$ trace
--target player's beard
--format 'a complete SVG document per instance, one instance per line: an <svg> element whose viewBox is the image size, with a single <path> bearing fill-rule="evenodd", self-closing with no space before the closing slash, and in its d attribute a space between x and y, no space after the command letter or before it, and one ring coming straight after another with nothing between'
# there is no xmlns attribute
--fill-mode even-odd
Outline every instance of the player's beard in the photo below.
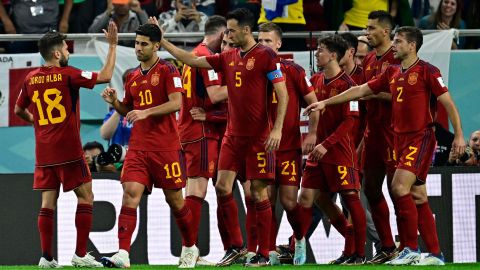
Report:
<svg viewBox="0 0 480 270"><path fill-rule="evenodd" d="M59 63L61 67L65 67L68 66L68 60L69 60L67 56L65 56L62 52L62 55L59 61Z"/></svg>
<svg viewBox="0 0 480 270"><path fill-rule="evenodd" d="M146 62L153 56L149 55L141 54L137 54L136 56L138 61L142 62Z"/></svg>

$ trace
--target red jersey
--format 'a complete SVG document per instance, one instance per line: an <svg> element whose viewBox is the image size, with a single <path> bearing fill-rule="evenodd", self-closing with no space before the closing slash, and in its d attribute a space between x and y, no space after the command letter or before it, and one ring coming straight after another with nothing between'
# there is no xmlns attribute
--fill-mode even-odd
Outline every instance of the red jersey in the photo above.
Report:
<svg viewBox="0 0 480 270"><path fill-rule="evenodd" d="M25 110L32 103L36 104L30 109L34 118L34 126L36 142L36 166L43 166L56 165L80 159L84 156L80 136L80 125L79 92L80 87L93 88L97 80L97 73L82 71L72 67L69 66L65 67L41 67L30 72L26 77L21 91L18 97L16 104Z"/></svg>
<svg viewBox="0 0 480 270"><path fill-rule="evenodd" d="M317 143L321 143L328 151L321 160L322 163L327 163L346 166L352 168L356 168L356 148L354 142L355 133L353 128L358 120L359 110L357 101L352 101L342 104L330 106L320 112L319 125L317 129ZM318 99L320 101L339 94L355 85L354 81L342 71L331 79L325 79L323 72L315 74L311 79L313 85Z"/></svg>
<svg viewBox="0 0 480 270"><path fill-rule="evenodd" d="M127 78L125 86L125 96L122 102L126 106L135 110L143 110L158 106L169 101L168 95L174 93L184 91L179 73L176 67L167 61L160 59L144 74L140 67L130 73ZM171 113L166 115L151 117L134 122L129 143L129 149L144 151L174 151L180 149L180 144L175 113Z"/></svg>
<svg viewBox="0 0 480 270"><path fill-rule="evenodd" d="M360 101L358 102L359 106L359 119L358 124L352 129L356 132L355 135L355 145L358 146L363 138L364 133L366 126L366 101ZM357 85L361 85L365 82L365 78L363 72L363 68L356 64L354 68L349 75L352 79Z"/></svg>
<svg viewBox="0 0 480 270"><path fill-rule="evenodd" d="M367 54L363 62L363 67L365 82L367 82L377 77L384 72L389 65L396 64L400 64L399 60L394 59L392 48L391 48L381 56L377 58L375 50ZM387 101L376 99L371 99L366 102L367 110L366 120L369 127L374 127L377 125L382 125L390 127L391 123L391 103ZM385 91L389 90L386 87Z"/></svg>
<svg viewBox="0 0 480 270"><path fill-rule="evenodd" d="M289 98L282 131L282 137L278 151L297 149L301 148L300 116L301 102L304 96L314 91L312 85L308 79L303 68L292 61L281 59L281 70L285 79ZM278 102L275 93L273 93L270 109L273 122L276 116Z"/></svg>
<svg viewBox="0 0 480 270"><path fill-rule="evenodd" d="M194 68L184 64L182 75L183 86L186 92L183 94L182 105L178 119L180 139L182 143L195 141L205 137L209 138L218 139L219 135L216 129L210 121L194 121L189 111L194 107L200 107L207 111L213 110L217 107L212 104L208 96L206 88L215 85L222 85L218 74L213 70ZM205 43L200 43L192 52L197 56L208 56L213 54L208 48Z"/></svg>
<svg viewBox="0 0 480 270"><path fill-rule="evenodd" d="M392 95L392 105L393 103L392 120L393 128L396 133L403 133L420 131L432 125L436 115L437 105L437 97L447 92L448 90L444 83L438 68L422 60L417 59L415 63L406 70L402 70L400 65L389 66L384 73L375 80L368 82L368 86L376 93L383 91L389 91Z"/></svg>
<svg viewBox="0 0 480 270"><path fill-rule="evenodd" d="M246 52L241 52L239 48L234 49L215 55L205 57L211 66L218 72L222 72L228 88L228 116L227 133L234 136L254 136L263 135L271 129L271 122L268 113L268 104L272 97L271 85L267 76L275 73L280 66L280 62L274 51L267 47L258 43ZM273 83L284 81L283 76L276 75L269 80Z"/></svg>

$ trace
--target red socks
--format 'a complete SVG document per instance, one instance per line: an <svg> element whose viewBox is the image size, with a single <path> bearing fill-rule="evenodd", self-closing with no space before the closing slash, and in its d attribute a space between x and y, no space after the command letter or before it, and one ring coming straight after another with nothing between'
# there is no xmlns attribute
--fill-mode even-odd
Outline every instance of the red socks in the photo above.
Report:
<svg viewBox="0 0 480 270"><path fill-rule="evenodd" d="M383 248L392 248L396 246L394 242L390 225L389 209L386 201L384 196L381 195L380 199L376 201L369 201L371 212L372 219L374 223L377 232Z"/></svg>
<svg viewBox="0 0 480 270"><path fill-rule="evenodd" d="M227 250L231 245L228 233L228 229L226 227L222 212L220 206L217 206L217 219L218 223L217 224L219 231L220 236L223 244L224 250Z"/></svg>
<svg viewBox="0 0 480 270"><path fill-rule="evenodd" d="M399 225L401 232L401 237L404 241L404 247L408 247L413 250L417 250L418 248L417 232L418 224L418 218L417 209L411 194L410 193L396 199L396 203L398 211L398 215Z"/></svg>
<svg viewBox="0 0 480 270"><path fill-rule="evenodd" d="M365 256L366 229L366 219L365 212L363 208L358 194L342 194L342 197L344 200L351 216L354 230L355 240L355 251L357 255L361 256Z"/></svg>
<svg viewBox="0 0 480 270"><path fill-rule="evenodd" d="M192 221L191 225L193 234L193 239L195 239L195 243L198 243L198 235L200 222L202 205L204 200L201 198L196 196L190 195L185 198L185 205L190 209L192 216Z"/></svg>
<svg viewBox="0 0 480 270"><path fill-rule="evenodd" d="M344 254L347 256L352 256L355 252L355 237L354 228L352 224L349 224L346 229L345 239L344 250Z"/></svg>
<svg viewBox="0 0 480 270"><path fill-rule="evenodd" d="M423 240L429 252L437 255L441 253L437 233L435 221L431 210L428 202L418 205L416 205L418 214L418 229Z"/></svg>
<svg viewBox="0 0 480 270"><path fill-rule="evenodd" d="M231 244L231 246L236 247L243 247L243 241L238 218L238 208L231 192L229 195L223 196L217 198L218 202L218 206L221 207L224 222L228 231Z"/></svg>
<svg viewBox="0 0 480 270"><path fill-rule="evenodd" d="M38 215L38 228L40 236L41 247L43 256L48 260L52 260L52 251L51 249L53 237L54 215L54 210L47 208L41 208Z"/></svg>
<svg viewBox="0 0 480 270"><path fill-rule="evenodd" d="M194 228L192 227L193 217L192 212L188 206L184 205L180 210L172 212L175 217L177 225L181 233L183 242L184 243L186 247L190 247L194 245L196 241L196 238L194 238Z"/></svg>
<svg viewBox="0 0 480 270"><path fill-rule="evenodd" d="M258 241L257 227L256 220L257 216L255 204L254 199L246 195L245 200L247 210L246 217L246 223L247 245L247 251L252 252L256 253Z"/></svg>
<svg viewBox="0 0 480 270"><path fill-rule="evenodd" d="M93 206L89 204L78 204L77 207L75 220L75 224L77 231L77 236L76 249L75 254L80 257L85 257L87 250L87 246L92 225L93 213Z"/></svg>
<svg viewBox="0 0 480 270"><path fill-rule="evenodd" d="M275 206L273 205L271 205L271 214L272 212L271 219L270 234L270 238L269 251L275 251L276 249L276 241L278 230L278 224L276 219L275 210Z"/></svg>
<svg viewBox="0 0 480 270"><path fill-rule="evenodd" d="M348 222L346 218L343 214L340 214L338 217L333 220L330 220L331 225L343 236L345 237L346 235L347 230Z"/></svg>
<svg viewBox="0 0 480 270"><path fill-rule="evenodd" d="M118 227L119 248L130 252L131 238L136 226L137 212L136 208L130 208L122 205L121 211L119 216Z"/></svg>
<svg viewBox="0 0 480 270"><path fill-rule="evenodd" d="M268 259L269 254L270 240L270 231L272 215L271 207L269 199L264 200L255 204L257 215L257 219L258 241L258 253L262 255Z"/></svg>

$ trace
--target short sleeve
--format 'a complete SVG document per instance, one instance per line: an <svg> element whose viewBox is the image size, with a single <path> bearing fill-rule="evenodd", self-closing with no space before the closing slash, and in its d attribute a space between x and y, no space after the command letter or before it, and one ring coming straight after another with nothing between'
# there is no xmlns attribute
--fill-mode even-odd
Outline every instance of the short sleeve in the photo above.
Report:
<svg viewBox="0 0 480 270"><path fill-rule="evenodd" d="M343 109L343 111L345 116L359 116L359 110L360 110L358 101L354 100L355 101L350 101L343 104L342 103Z"/></svg>
<svg viewBox="0 0 480 270"><path fill-rule="evenodd" d="M17 99L16 104L17 105L22 108L25 109L30 105L31 101L31 100L28 95L26 87L26 86L25 82L21 90Z"/></svg>
<svg viewBox="0 0 480 270"><path fill-rule="evenodd" d="M428 69L426 73L425 71L426 79L427 81L433 94L437 97L438 97L447 92L448 92L448 89L444 83L443 79L439 70L439 69L432 65L428 65Z"/></svg>
<svg viewBox="0 0 480 270"><path fill-rule="evenodd" d="M298 85L299 87L299 92L300 92L302 97L305 96L314 91L314 89L303 68L299 67L299 69L296 73L298 78L297 79L296 81L300 83Z"/></svg>
<svg viewBox="0 0 480 270"><path fill-rule="evenodd" d="M221 80L218 73L213 69L198 69L203 79L203 80L205 87L208 87L221 84Z"/></svg>
<svg viewBox="0 0 480 270"><path fill-rule="evenodd" d="M71 80L70 82L72 86L77 87L82 87L90 89L92 89L95 85L97 81L98 73L94 72L80 70L72 67L71 66L68 70L68 75L70 76Z"/></svg>
<svg viewBox="0 0 480 270"><path fill-rule="evenodd" d="M182 80L180 74L177 69L175 67L171 68L167 68L164 72L167 74L165 79L166 81L166 89L167 95L178 92L183 93L184 91Z"/></svg>
<svg viewBox="0 0 480 270"><path fill-rule="evenodd" d="M374 79L367 82L368 86L372 91L375 95L383 91L384 92L389 92L389 82L388 77L390 66L383 73Z"/></svg>
<svg viewBox="0 0 480 270"><path fill-rule="evenodd" d="M284 78L281 69L280 59L272 49L266 47L265 53L262 55L262 59L264 62L266 66L266 70L265 70L267 77L272 83L276 83L284 81Z"/></svg>
<svg viewBox="0 0 480 270"><path fill-rule="evenodd" d="M208 56L205 56L207 61L212 67L216 72L222 72L223 70L223 60L225 57L226 52L222 53Z"/></svg>
<svg viewBox="0 0 480 270"><path fill-rule="evenodd" d="M103 120L103 124L104 123L112 116L115 111L116 110L112 108L112 109L109 110L109 111L105 116Z"/></svg>
<svg viewBox="0 0 480 270"><path fill-rule="evenodd" d="M124 85L124 96L122 102L124 105L130 108L133 107L133 98L131 94L130 88L132 83L131 82L129 79L127 79L125 84Z"/></svg>

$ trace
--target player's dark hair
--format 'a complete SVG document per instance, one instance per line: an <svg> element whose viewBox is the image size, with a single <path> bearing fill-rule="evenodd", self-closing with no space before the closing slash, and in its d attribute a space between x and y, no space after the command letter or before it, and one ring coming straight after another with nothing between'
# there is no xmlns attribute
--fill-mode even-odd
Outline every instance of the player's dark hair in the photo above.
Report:
<svg viewBox="0 0 480 270"><path fill-rule="evenodd" d="M377 19L376 20L385 27L390 29L391 31L394 29L395 25L394 20L390 13L389 13L386 11L380 10L376 10L378 11L373 11L369 13L368 18L369 19L373 20Z"/></svg>
<svg viewBox="0 0 480 270"><path fill-rule="evenodd" d="M237 21L239 26L243 27L245 26L249 26L252 31L255 24L255 18L252 12L249 10L245 8L239 8L232 11L227 14L226 19L227 21L233 19Z"/></svg>
<svg viewBox="0 0 480 270"><path fill-rule="evenodd" d="M204 29L205 35L212 35L216 34L219 30L224 30L221 28L226 28L226 21L225 17L218 15L214 15L209 17L205 24L205 31Z"/></svg>
<svg viewBox="0 0 480 270"><path fill-rule="evenodd" d="M53 51L58 49L62 47L63 45L63 41L66 40L67 36L56 31L49 31L38 41L38 45L39 51L44 60L48 61L48 60L52 59L53 55Z"/></svg>
<svg viewBox="0 0 480 270"><path fill-rule="evenodd" d="M281 39L283 35L283 32L281 28L276 24L272 22L266 22L259 25L258 31L261 32L273 32Z"/></svg>
<svg viewBox="0 0 480 270"><path fill-rule="evenodd" d="M101 152L104 152L104 148L102 144L97 141L90 141L92 142L87 142L83 147L83 151L95 149L100 149Z"/></svg>
<svg viewBox="0 0 480 270"><path fill-rule="evenodd" d="M354 55L356 54L357 50L358 43L358 39L356 36L349 32L346 32L339 34L341 38L343 38L346 42L348 46L348 50L350 48L354 48Z"/></svg>
<svg viewBox="0 0 480 270"><path fill-rule="evenodd" d="M319 44L323 44L330 52L332 52L336 53L337 57L336 61L340 61L340 59L342 59L345 54L345 53L348 48L347 42L341 37L338 35L334 35L330 36L319 38L318 42Z"/></svg>
<svg viewBox="0 0 480 270"><path fill-rule="evenodd" d="M418 52L421 47L423 43L423 35L420 29L416 27L408 26L404 26L399 28L395 31L395 34L400 34L404 36L408 42L415 42L416 44L416 52Z"/></svg>
<svg viewBox="0 0 480 270"><path fill-rule="evenodd" d="M147 24L140 25L136 31L134 32L138 35L145 36L149 37L150 41L155 42L160 42L162 38L162 34L160 29L158 25L146 23Z"/></svg>

